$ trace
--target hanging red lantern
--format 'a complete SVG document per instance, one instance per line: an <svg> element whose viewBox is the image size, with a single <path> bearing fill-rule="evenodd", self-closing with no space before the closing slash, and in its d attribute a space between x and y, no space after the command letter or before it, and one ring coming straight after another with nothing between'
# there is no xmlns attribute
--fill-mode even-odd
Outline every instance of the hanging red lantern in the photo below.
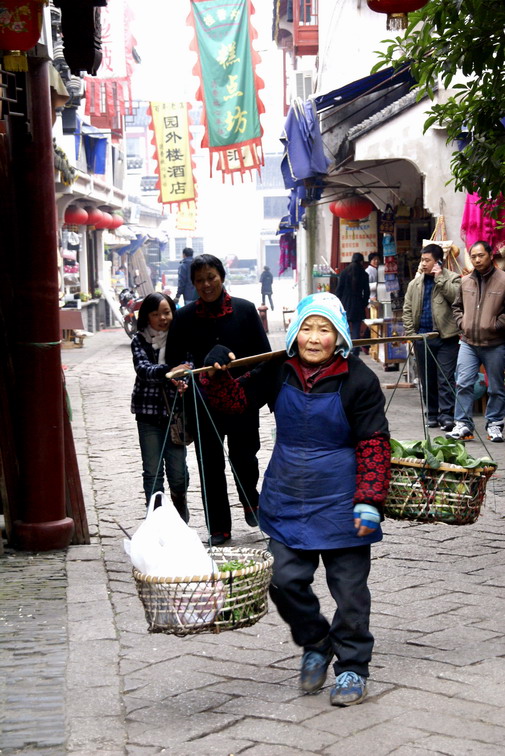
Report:
<svg viewBox="0 0 505 756"><path fill-rule="evenodd" d="M100 211L102 215L102 219L98 221L98 222L94 224L96 229L101 230L106 229L110 229L113 222L112 214L106 211Z"/></svg>
<svg viewBox="0 0 505 756"><path fill-rule="evenodd" d="M64 219L64 223L68 225L85 225L88 221L88 214L85 209L76 205L69 205L65 211Z"/></svg>
<svg viewBox="0 0 505 756"><path fill-rule="evenodd" d="M330 204L329 208L332 214L344 220L355 221L368 217L375 208L372 202L365 197L357 195L346 197L335 201Z"/></svg>
<svg viewBox="0 0 505 756"><path fill-rule="evenodd" d="M93 206L88 206L84 209L88 212L88 219L86 223L88 225L97 227L97 223L99 223L102 219L103 213L97 208Z"/></svg>
<svg viewBox="0 0 505 756"><path fill-rule="evenodd" d="M123 217L118 214L113 214L112 217L112 223L110 227L113 230L118 228L124 224L124 220Z"/></svg>
<svg viewBox="0 0 505 756"><path fill-rule="evenodd" d="M427 4L428 0L367 0L368 7L373 11L387 14L387 30L396 31L407 28L408 22L408 18L407 14L423 7Z"/></svg>
<svg viewBox="0 0 505 756"><path fill-rule="evenodd" d="M3 68L8 71L28 71L28 61L25 53L36 45L40 37L43 17L43 7L47 0L25 0L21 3L17 0L2 0L0 11L0 48L3 52Z"/></svg>

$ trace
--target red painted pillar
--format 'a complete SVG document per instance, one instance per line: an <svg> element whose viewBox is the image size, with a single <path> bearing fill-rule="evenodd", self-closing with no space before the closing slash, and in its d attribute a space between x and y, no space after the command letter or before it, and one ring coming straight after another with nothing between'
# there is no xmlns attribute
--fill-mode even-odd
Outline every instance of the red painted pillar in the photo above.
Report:
<svg viewBox="0 0 505 756"><path fill-rule="evenodd" d="M28 76L27 109L29 130L17 138L14 147L14 161L18 177L17 192L18 207L23 207L23 227L20 231L21 251L15 302L16 346L15 370L17 391L17 444L20 486L19 497L21 521L14 522L14 545L22 550L41 551L66 548L71 540L74 523L66 514L64 459L63 393L61 369L58 293L57 232L48 61L29 57L30 67Z"/></svg>

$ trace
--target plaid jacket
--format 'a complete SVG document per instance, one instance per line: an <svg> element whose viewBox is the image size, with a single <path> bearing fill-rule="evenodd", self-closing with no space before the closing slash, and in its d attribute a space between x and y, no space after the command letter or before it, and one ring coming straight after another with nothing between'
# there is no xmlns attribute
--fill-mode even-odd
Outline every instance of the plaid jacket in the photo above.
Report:
<svg viewBox="0 0 505 756"><path fill-rule="evenodd" d="M172 383L165 378L166 373L171 369L167 364L158 364L158 351L153 348L139 332L132 339L131 345L134 368L136 372L136 378L131 400L131 412L137 415L168 416L169 414L165 402L162 389L164 386L166 395L171 406L176 396L176 390Z"/></svg>

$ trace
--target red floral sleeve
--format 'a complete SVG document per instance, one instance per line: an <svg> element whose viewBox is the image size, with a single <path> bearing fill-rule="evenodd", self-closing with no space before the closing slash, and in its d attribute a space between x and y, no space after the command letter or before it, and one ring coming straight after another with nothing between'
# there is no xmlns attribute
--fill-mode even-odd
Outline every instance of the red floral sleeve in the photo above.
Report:
<svg viewBox="0 0 505 756"><path fill-rule="evenodd" d="M245 392L239 381L232 378L228 371L224 371L221 375L217 375L210 379L207 374L201 374L199 378L201 386L211 408L227 414L239 414L244 412L247 407L247 400Z"/></svg>
<svg viewBox="0 0 505 756"><path fill-rule="evenodd" d="M390 477L391 451L388 436L377 432L371 438L358 442L356 449L356 461L357 465L356 482L356 491L354 497L354 503L368 503L380 509L383 505L388 492Z"/></svg>

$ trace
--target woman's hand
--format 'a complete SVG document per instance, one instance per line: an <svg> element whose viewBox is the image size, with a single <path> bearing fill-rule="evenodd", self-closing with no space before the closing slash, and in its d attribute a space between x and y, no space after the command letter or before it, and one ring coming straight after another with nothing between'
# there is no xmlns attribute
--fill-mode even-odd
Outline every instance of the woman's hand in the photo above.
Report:
<svg viewBox="0 0 505 756"><path fill-rule="evenodd" d="M218 370L227 370L230 366L231 362L236 359L234 353L232 352L226 347L222 345L215 345L206 356L204 360L204 366L210 368L206 373L212 378Z"/></svg>
<svg viewBox="0 0 505 756"><path fill-rule="evenodd" d="M355 504L353 513L354 515L354 526L357 530L357 536L362 537L373 533L377 528L380 522L380 515L378 510L373 505L365 504Z"/></svg>
<svg viewBox="0 0 505 756"><path fill-rule="evenodd" d="M171 380L172 383L176 388L179 394L181 395L187 390L188 386L188 381L187 377L181 378L174 377ZM171 372L181 372L185 370L191 370L192 366L187 363L179 365L171 370Z"/></svg>

